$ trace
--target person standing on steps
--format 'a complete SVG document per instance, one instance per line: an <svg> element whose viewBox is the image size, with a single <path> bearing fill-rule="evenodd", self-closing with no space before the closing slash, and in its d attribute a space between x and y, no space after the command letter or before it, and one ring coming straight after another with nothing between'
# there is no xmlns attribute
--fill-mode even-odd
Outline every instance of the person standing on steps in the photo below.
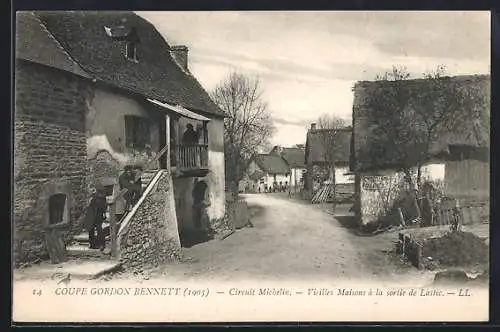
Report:
<svg viewBox="0 0 500 332"><path fill-rule="evenodd" d="M117 222L119 222L127 212L131 209L133 196L133 186L135 185L135 181L133 169L132 165L126 165L123 172L118 179L118 185L119 189L117 192L118 195L122 190L127 189L127 192L120 196L116 198L115 203L115 214Z"/></svg>
<svg viewBox="0 0 500 332"><path fill-rule="evenodd" d="M132 197L131 200L132 206L136 204L141 196L142 194L142 181L141 176L140 176L143 171L142 167L140 165L136 165L134 166L133 167L133 173L134 181L137 176L136 180L133 184L131 189L132 193Z"/></svg>
<svg viewBox="0 0 500 332"><path fill-rule="evenodd" d="M99 249L103 251L105 247L105 237L103 232L102 225L106 218L107 204L105 191L103 186L98 186L90 202L89 206L87 210L86 219L87 228L89 233L89 243L91 249Z"/></svg>

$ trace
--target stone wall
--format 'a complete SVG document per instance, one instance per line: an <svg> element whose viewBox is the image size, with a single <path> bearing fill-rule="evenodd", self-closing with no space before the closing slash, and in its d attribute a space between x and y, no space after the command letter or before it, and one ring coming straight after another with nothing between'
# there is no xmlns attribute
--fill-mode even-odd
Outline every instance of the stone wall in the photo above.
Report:
<svg viewBox="0 0 500 332"><path fill-rule="evenodd" d="M402 172L397 172L393 170L385 170L369 173L365 173L360 176L359 188L355 191L359 193L360 213L360 220L361 224L367 224L376 221L387 212L387 208L392 207L397 199L401 198L405 190L408 189ZM430 164L422 167L422 181L443 181L445 176L444 169L442 164ZM416 168L413 172L414 175L413 182L416 183Z"/></svg>
<svg viewBox="0 0 500 332"><path fill-rule="evenodd" d="M120 231L119 238L120 260L125 268L136 270L140 270L146 267L154 267L166 262L175 261L181 259L181 249L174 200L172 179L170 173L162 170L162 174L150 192L145 194L144 200L123 230Z"/></svg>
<svg viewBox="0 0 500 332"><path fill-rule="evenodd" d="M35 64L20 61L16 65L15 81L16 97L15 111L14 192L14 227L13 250L15 263L23 262L47 256L44 242L45 226L47 222L47 197L51 194L50 190L57 191L58 186L53 183L68 184L71 189L67 201L70 212L70 220L63 232L67 236L84 209L87 199L87 193L85 189L85 177L87 169L85 129L85 103L83 95L85 87L80 78L58 70Z"/></svg>

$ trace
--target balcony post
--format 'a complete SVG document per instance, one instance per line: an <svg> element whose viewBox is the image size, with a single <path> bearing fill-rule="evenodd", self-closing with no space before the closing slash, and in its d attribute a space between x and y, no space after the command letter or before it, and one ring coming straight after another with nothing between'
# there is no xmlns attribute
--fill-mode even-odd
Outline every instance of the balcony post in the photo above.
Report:
<svg viewBox="0 0 500 332"><path fill-rule="evenodd" d="M206 121L204 121L203 124L203 140L205 145L208 145L208 131L207 126L208 122Z"/></svg>
<svg viewBox="0 0 500 332"><path fill-rule="evenodd" d="M171 168L171 150L170 141L171 143L170 137L171 133L170 132L170 121L171 119L168 113L165 115L166 129L166 133L165 131L166 139L166 144L168 144L168 146L166 152L166 166L167 170L170 170Z"/></svg>

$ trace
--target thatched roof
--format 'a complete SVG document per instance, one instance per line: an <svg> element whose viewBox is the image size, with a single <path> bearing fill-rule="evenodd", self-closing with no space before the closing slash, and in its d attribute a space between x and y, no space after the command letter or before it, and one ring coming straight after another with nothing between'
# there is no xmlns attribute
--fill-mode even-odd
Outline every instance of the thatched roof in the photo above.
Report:
<svg viewBox="0 0 500 332"><path fill-rule="evenodd" d="M430 157L446 157L449 152L449 146L457 145L481 148L489 147L490 135L490 75L472 75L468 76L442 77L440 83L441 89L447 89L444 93L448 91L459 91L468 97L454 100L449 95L446 100L454 105L454 110L459 110L457 116L472 114L476 114L475 121L463 121L453 129L442 129L437 132L437 139L432 142L430 149ZM388 147L397 142L397 138L381 136L377 130L385 126L393 126L394 122L389 119L381 118L380 113L375 112L369 96L386 93L397 83L388 81L379 81L369 82L365 81L356 83L354 88L353 125L355 169L366 170L396 166L400 164L398 152ZM403 88L409 100L420 91L423 85L429 82L422 79L403 81ZM420 126L418 122L413 126Z"/></svg>
<svg viewBox="0 0 500 332"><path fill-rule="evenodd" d="M250 180L256 181L261 179L265 174L263 171L259 170L256 170L248 176Z"/></svg>
<svg viewBox="0 0 500 332"><path fill-rule="evenodd" d="M224 116L223 111L218 108L194 76L180 68L170 53L171 47L151 23L132 12L112 11L61 11L55 12L43 11L34 13L28 12L18 13L17 20L20 29L17 30L16 41L19 46L17 50L16 57L48 65L54 64L53 55L61 63L66 62L65 67L78 65L81 70L97 80L162 102L181 105L190 110L217 116ZM137 48L138 63L125 58L125 44L118 38L110 37L106 28L120 27L122 26L135 30L138 39Z"/></svg>
<svg viewBox="0 0 500 332"><path fill-rule="evenodd" d="M282 157L287 163L290 167L291 168L304 168L305 166L305 150L300 148L283 148L282 153Z"/></svg>
<svg viewBox="0 0 500 332"><path fill-rule="evenodd" d="M271 150L270 154L281 156L289 166L291 168L305 168L305 149L297 147L286 147L276 146Z"/></svg>
<svg viewBox="0 0 500 332"><path fill-rule="evenodd" d="M345 128L333 129L310 129L307 134L305 153L305 159L306 163L317 164L321 164L325 163L325 158L328 148L333 154L337 164L345 164L349 163L350 157L350 149L352 130L349 126ZM337 132L334 140L337 146L332 147L330 146L326 147L325 144L326 140L321 137L324 135L331 135L333 132Z"/></svg>
<svg viewBox="0 0 500 332"><path fill-rule="evenodd" d="M256 156L255 161L261 170L269 174L280 174L284 175L290 173L290 169L288 165L282 157L277 155L269 154L260 154Z"/></svg>

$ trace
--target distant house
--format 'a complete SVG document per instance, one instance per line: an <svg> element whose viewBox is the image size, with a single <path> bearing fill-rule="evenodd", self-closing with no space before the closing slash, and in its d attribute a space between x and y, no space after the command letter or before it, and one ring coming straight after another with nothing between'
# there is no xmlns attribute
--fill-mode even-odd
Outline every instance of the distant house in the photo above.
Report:
<svg viewBox="0 0 500 332"><path fill-rule="evenodd" d="M490 110L490 76L462 76L442 78L444 86L455 84L475 97L476 103L464 103L459 99L457 107L465 112L478 111L481 119L476 122L469 121L457 130L441 131L430 149L429 160L422 170L423 179L444 183L444 195L460 200L462 207L471 204L489 204L489 144ZM375 118L367 101L367 94L379 91L381 87L390 87L391 82L385 81L359 82L354 87L353 122L353 144L351 169L356 175L357 214L361 223L365 224L378 219L385 203L391 204L397 197L390 194L390 186L402 181L402 173L398 172L399 157L392 150L384 147L394 138L377 136L373 131L384 125L391 125L390 119ZM425 80L408 80L405 87L410 92L421 84L425 84ZM388 199L384 204L382 196ZM387 195L383 195L380 190L385 191ZM373 158L376 149L377 158ZM376 140L377 146L372 145ZM377 139L372 139L375 134Z"/></svg>
<svg viewBox="0 0 500 332"><path fill-rule="evenodd" d="M58 228L68 244L74 234L81 232L80 220L88 203L91 189L102 184L110 197L118 193L117 179L125 165L139 165L145 169L143 182L157 181L157 185L146 190L151 195L138 201L145 206L155 199L153 207L166 207L149 213L151 227L145 227L143 209L139 206L128 218L130 227L150 239L149 250L155 251L155 260L166 258L171 254L153 240L159 227L169 234L172 253L179 249L179 231L202 228L201 222L192 216L196 197L206 199L209 227L217 228L225 214L224 183L223 113L210 98L208 94L189 71L186 46L170 46L150 22L131 12L17 12L16 27L14 193L14 252L16 261L26 261L47 255L47 234ZM197 132L197 141L186 144L181 138L188 122ZM171 206L168 198L171 193L176 197ZM153 195L158 190L164 194Z"/></svg>
<svg viewBox="0 0 500 332"><path fill-rule="evenodd" d="M291 172L290 168L283 158L280 156L272 154L259 154L251 161L247 169L245 181L240 182L240 189L246 190L247 187L249 191L258 192L271 191L278 190L280 186L284 186L289 185L289 177Z"/></svg>
<svg viewBox="0 0 500 332"><path fill-rule="evenodd" d="M271 150L270 154L281 156L285 161L288 165L290 169L290 174L288 182L289 185L293 191L299 191L303 187L304 175L306 171L305 158L305 149L303 145L301 145L294 147L284 147L276 146Z"/></svg>
<svg viewBox="0 0 500 332"><path fill-rule="evenodd" d="M313 123L307 133L305 152L305 160L307 171L305 185L310 198L324 181L328 180L329 174L329 167L326 156L327 153L332 153L335 158L335 176L336 184L342 185L354 183L354 179L349 170L350 152L352 130L350 127L335 129L317 129L315 123ZM328 135L333 131L337 132L335 140L337 144L335 147L326 147L321 135Z"/></svg>

